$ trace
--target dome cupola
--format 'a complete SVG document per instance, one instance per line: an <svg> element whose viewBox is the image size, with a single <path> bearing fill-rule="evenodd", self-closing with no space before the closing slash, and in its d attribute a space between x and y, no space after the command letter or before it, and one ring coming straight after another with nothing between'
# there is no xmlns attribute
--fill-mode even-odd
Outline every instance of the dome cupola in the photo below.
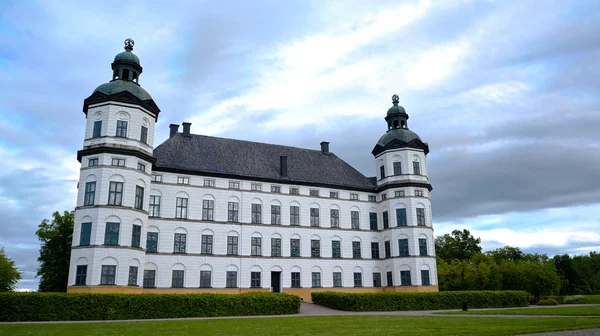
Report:
<svg viewBox="0 0 600 336"><path fill-rule="evenodd" d="M139 76L143 70L140 64L139 57L132 52L134 44L133 39L127 38L124 42L124 47L125 51L120 53L116 55L112 64L113 75L112 80L120 80L131 81L138 84Z"/></svg>

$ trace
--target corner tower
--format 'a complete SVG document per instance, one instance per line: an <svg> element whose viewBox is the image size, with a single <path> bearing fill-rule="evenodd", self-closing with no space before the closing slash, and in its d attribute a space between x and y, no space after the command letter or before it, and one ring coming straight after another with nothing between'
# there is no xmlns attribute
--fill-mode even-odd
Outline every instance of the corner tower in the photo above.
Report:
<svg viewBox="0 0 600 336"><path fill-rule="evenodd" d="M153 156L154 129L160 110L151 97L138 83L143 70L138 57L133 53L134 41L128 38L125 42L125 51L116 55L111 66L112 72L110 81L97 87L91 95L84 100L83 111L87 118L83 148L78 153L77 157L81 165L69 274L68 292L103 292L98 287L111 286L110 292L141 292L141 283L145 258L145 232L148 225L148 189L150 185L152 164L156 161Z"/></svg>
<svg viewBox="0 0 600 336"><path fill-rule="evenodd" d="M379 140L372 151L376 163L379 211L382 215L383 239L387 249L391 249L391 254L400 256L386 261L384 267L394 272L387 272L388 282L408 286L416 286L416 291L437 291L437 277L431 209L430 194L432 187L429 182L426 158L430 147L414 132L408 128L408 115L403 107L399 105L399 98L395 93L392 97L393 106L389 108L386 115L387 131Z"/></svg>

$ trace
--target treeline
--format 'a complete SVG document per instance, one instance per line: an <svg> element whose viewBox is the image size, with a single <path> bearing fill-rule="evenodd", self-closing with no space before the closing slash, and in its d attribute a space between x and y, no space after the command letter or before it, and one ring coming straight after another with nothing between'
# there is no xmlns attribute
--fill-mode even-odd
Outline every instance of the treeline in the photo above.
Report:
<svg viewBox="0 0 600 336"><path fill-rule="evenodd" d="M559 295L600 294L600 254L593 252L580 256L558 255L550 258L545 254L532 254L522 252L519 248L507 246L482 253L481 240L472 236L468 230L456 230L449 234L437 237L435 242L436 248L439 289L443 291L468 290L524 290L537 297L545 295Z"/></svg>

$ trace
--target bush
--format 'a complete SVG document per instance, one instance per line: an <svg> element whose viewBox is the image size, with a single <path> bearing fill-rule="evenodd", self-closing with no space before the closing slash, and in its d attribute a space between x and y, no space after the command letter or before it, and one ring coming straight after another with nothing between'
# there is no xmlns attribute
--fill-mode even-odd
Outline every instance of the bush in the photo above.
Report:
<svg viewBox="0 0 600 336"><path fill-rule="evenodd" d="M536 304L540 305L549 306L558 305L558 301L554 299L543 299L545 300L541 300Z"/></svg>
<svg viewBox="0 0 600 336"><path fill-rule="evenodd" d="M46 321L81 320L117 320L140 319L230 316L273 315L300 313L300 300L298 296L280 293L214 294L86 294L64 293L0 293L0 321Z"/></svg>
<svg viewBox="0 0 600 336"><path fill-rule="evenodd" d="M522 291L459 291L453 292L446 291L442 292L422 293L350 293L328 292L312 292L313 303L335 309L351 311L403 311L426 310L461 309L463 301L467 302L469 308L498 308L527 306L529 302L529 293Z"/></svg>

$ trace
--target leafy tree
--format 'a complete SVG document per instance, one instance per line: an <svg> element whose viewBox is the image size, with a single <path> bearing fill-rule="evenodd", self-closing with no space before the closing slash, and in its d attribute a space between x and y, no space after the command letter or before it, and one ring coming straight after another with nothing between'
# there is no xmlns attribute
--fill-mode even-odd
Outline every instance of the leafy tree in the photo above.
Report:
<svg viewBox="0 0 600 336"><path fill-rule="evenodd" d="M474 238L468 230L464 229L462 231L458 230L454 230L451 234L446 234L435 239L436 255L449 263L453 261L469 261L476 253L480 253L482 249L480 245L482 239L478 238Z"/></svg>
<svg viewBox="0 0 600 336"><path fill-rule="evenodd" d="M6 256L5 249L1 247L0 252L0 292L9 292L14 290L16 284L21 278L21 273L15 265L14 261Z"/></svg>
<svg viewBox="0 0 600 336"><path fill-rule="evenodd" d="M41 277L39 287L39 291L44 292L65 292L67 287L73 228L74 224L74 211L66 211L61 215L57 210L52 217L52 223L45 219L40 224L36 234L41 242L39 261L40 265L38 269L37 276Z"/></svg>
<svg viewBox="0 0 600 336"><path fill-rule="evenodd" d="M505 246L501 248L486 252L486 254L493 258L496 263L500 263L503 261L511 261L515 262L523 259L524 253L517 247Z"/></svg>

